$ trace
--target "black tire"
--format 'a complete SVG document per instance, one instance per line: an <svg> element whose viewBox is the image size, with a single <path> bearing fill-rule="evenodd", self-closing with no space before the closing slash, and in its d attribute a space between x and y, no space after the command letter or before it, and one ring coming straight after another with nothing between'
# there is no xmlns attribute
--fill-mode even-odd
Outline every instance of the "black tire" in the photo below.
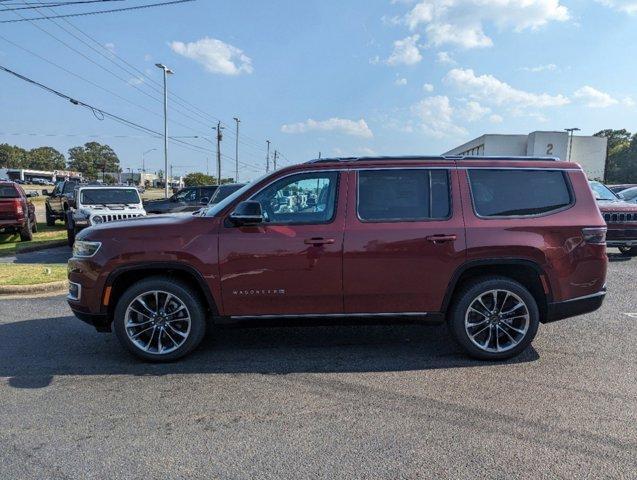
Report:
<svg viewBox="0 0 637 480"><path fill-rule="evenodd" d="M50 210L48 203L45 208L46 225L50 227L55 225L56 218L55 217Z"/></svg>
<svg viewBox="0 0 637 480"><path fill-rule="evenodd" d="M157 276L142 280L134 284L126 290L117 303L114 314L114 330L119 341L124 348L134 355L144 360L155 362L168 362L176 360L190 353L201 343L206 331L206 309L199 296L188 286L167 276ZM175 297L185 306L190 318L190 328L186 338L179 347L168 353L146 352L139 347L131 340L125 326L127 309L136 298L144 293L153 291L166 292ZM156 331L152 330L153 336Z"/></svg>
<svg viewBox="0 0 637 480"><path fill-rule="evenodd" d="M67 228L67 240L69 247L73 247L73 243L74 244L77 231L74 227L70 228Z"/></svg>
<svg viewBox="0 0 637 480"><path fill-rule="evenodd" d="M29 217L28 216L24 225L20 230L20 237L21 241L31 241L33 238L33 234L32 230L31 221Z"/></svg>
<svg viewBox="0 0 637 480"><path fill-rule="evenodd" d="M523 285L507 277L490 276L475 279L466 284L454 297L448 316L448 327L451 335L458 344L472 357L483 360L503 360L516 356L527 348L533 340L537 332L539 324L539 311L535 298ZM485 344L490 348L493 343L497 350L499 340L508 343L510 338L512 347L502 351L494 351L479 347L472 338L469 334L471 327L474 335L485 328L478 323L486 322L488 330L483 334L489 338L483 342L476 342ZM495 290L503 292L495 296L502 305L487 304L482 311L488 314L486 316L479 312L469 313L469 308L481 295ZM524 316L506 318L506 322L502 322L498 316L503 310L511 309L512 301L518 303L516 296L522 301L526 310L521 307L515 313L526 312ZM517 323L515 328L526 333L522 334L511 329L512 318L516 318L515 322L526 322L528 316L528 321L523 328ZM475 319L474 327L465 325L466 319ZM505 292L511 293L507 301ZM515 337L507 336L510 332ZM492 340L493 331L495 335ZM490 311L491 307L495 312ZM512 341L517 340L517 344Z"/></svg>
<svg viewBox="0 0 637 480"><path fill-rule="evenodd" d="M32 221L32 227L31 229L32 233L37 233L38 229L37 223L37 219L34 217Z"/></svg>
<svg viewBox="0 0 637 480"><path fill-rule="evenodd" d="M637 256L637 247L632 247L620 246L619 249L622 254L626 256Z"/></svg>

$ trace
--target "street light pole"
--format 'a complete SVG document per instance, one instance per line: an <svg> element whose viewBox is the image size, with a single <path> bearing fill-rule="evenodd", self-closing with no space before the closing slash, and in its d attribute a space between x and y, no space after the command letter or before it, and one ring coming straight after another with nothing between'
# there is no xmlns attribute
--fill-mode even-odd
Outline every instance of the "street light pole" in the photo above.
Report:
<svg viewBox="0 0 637 480"><path fill-rule="evenodd" d="M222 127L219 121L216 128L217 132L216 138L217 142L217 185L221 185L221 158L220 143L222 139L222 135L221 130L225 127Z"/></svg>
<svg viewBox="0 0 637 480"><path fill-rule="evenodd" d="M142 172L144 173L146 172L145 167L145 155L153 151L157 150L156 148L152 148L142 153Z"/></svg>
<svg viewBox="0 0 637 480"><path fill-rule="evenodd" d="M163 77L164 99L164 164L165 162L164 169L166 178L168 174L168 149L167 142L168 144L167 127L167 104L168 100L167 91L167 74L173 74L173 71L163 64L157 63L156 66L163 70ZM165 198L168 198L168 178L164 179L165 186L164 190Z"/></svg>
<svg viewBox="0 0 637 480"><path fill-rule="evenodd" d="M569 146L567 159L570 163L571 157L572 148L573 136L575 131L579 131L582 129L575 127L573 128L568 128L564 129L565 131L569 133Z"/></svg>

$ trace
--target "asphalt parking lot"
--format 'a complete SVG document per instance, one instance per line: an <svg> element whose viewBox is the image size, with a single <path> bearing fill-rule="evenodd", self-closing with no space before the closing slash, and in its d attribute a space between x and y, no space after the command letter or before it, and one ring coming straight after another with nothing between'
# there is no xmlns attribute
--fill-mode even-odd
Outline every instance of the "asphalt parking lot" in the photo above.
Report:
<svg viewBox="0 0 637 480"><path fill-rule="evenodd" d="M197 352L180 362L166 365L142 364L123 352L112 335L99 334L72 317L63 297L0 300L0 479L114 478L636 478L637 464L637 260L611 254L607 301L598 313L542 326L532 349L513 361L493 365L469 360L457 350L442 327L412 325L394 326L224 329L209 337Z"/></svg>

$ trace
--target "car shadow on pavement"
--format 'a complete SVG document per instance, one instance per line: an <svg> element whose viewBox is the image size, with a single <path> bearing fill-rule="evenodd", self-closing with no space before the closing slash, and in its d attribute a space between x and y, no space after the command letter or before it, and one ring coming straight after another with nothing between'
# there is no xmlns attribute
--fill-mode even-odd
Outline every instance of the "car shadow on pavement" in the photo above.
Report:
<svg viewBox="0 0 637 480"><path fill-rule="evenodd" d="M8 378L8 385L17 388L42 388L48 386L55 376L106 375L158 376L176 374L244 374L283 375L293 373L390 372L487 366L489 362L476 361L465 356L453 343L444 326L418 325L379 325L243 328L220 327L208 335L200 347L187 357L174 363L162 364L144 363L122 350L113 334L100 334L71 316L29 320L0 325L0 377ZM523 363L537 360L540 356L531 348L505 363Z"/></svg>
<svg viewBox="0 0 637 480"><path fill-rule="evenodd" d="M610 262L620 262L629 261L633 259L635 257L633 257L619 253L612 253L608 252L607 255Z"/></svg>

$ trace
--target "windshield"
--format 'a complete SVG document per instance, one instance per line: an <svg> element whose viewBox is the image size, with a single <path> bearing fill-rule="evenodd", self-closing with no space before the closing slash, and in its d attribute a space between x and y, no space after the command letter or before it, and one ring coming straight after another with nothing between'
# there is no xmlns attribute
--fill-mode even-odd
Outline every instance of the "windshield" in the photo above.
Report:
<svg viewBox="0 0 637 480"><path fill-rule="evenodd" d="M174 194L176 195L173 195L174 200L179 201L194 201L196 197L197 190L195 189L184 189Z"/></svg>
<svg viewBox="0 0 637 480"><path fill-rule="evenodd" d="M244 184L234 184L232 185L224 185L218 188L212 197L209 203L211 206L216 204L244 186Z"/></svg>
<svg viewBox="0 0 637 480"><path fill-rule="evenodd" d="M225 198L217 203L203 210L201 215L211 217L215 216L224 209L236 199L245 193L250 187L273 174L271 173L266 173L266 174L248 183Z"/></svg>
<svg viewBox="0 0 637 480"><path fill-rule="evenodd" d="M18 193L16 189L12 186L0 186L0 198L18 198Z"/></svg>
<svg viewBox="0 0 637 480"><path fill-rule="evenodd" d="M621 192L621 195L623 199L630 201L637 199L637 187L633 187L635 188L630 188Z"/></svg>
<svg viewBox="0 0 637 480"><path fill-rule="evenodd" d="M597 200L604 200L613 201L618 200L616 196L613 192L600 182L592 181L589 183L594 195Z"/></svg>
<svg viewBox="0 0 637 480"><path fill-rule="evenodd" d="M136 189L119 189L97 188L92 188L83 190L82 189L80 203L84 205L98 205L121 204L138 204L142 202Z"/></svg>

